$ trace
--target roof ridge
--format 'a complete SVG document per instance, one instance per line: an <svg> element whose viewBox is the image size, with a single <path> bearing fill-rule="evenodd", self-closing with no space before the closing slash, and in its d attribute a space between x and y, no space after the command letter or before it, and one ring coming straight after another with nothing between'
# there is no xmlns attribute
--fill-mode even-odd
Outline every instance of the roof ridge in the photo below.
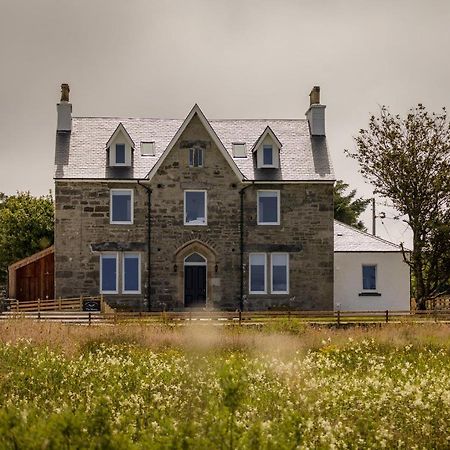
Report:
<svg viewBox="0 0 450 450"><path fill-rule="evenodd" d="M153 120L176 121L184 121L184 119L178 118L149 117L135 117L113 116L73 116L72 119L100 119L123 120ZM287 119L279 118L237 118L233 119L227 118L216 118L212 119L207 119L211 122L241 121L254 121L252 122L260 121L269 121L273 122L277 121L290 122L304 122L308 120L305 118L285 118Z"/></svg>
<svg viewBox="0 0 450 450"><path fill-rule="evenodd" d="M389 245L391 245L401 250L401 246L387 240L371 234L362 230L360 230L354 227L334 219L334 222L345 227L357 232L361 234Z"/></svg>

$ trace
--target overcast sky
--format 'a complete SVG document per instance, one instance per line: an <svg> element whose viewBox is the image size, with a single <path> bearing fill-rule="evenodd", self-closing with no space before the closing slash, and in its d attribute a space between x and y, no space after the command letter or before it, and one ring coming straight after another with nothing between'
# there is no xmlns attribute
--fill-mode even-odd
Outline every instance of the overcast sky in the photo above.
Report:
<svg viewBox="0 0 450 450"><path fill-rule="evenodd" d="M444 0L188 0L130 0L124 1L102 0L0 0L0 192L12 194L19 190L29 190L36 195L47 193L53 186L53 166L57 103L62 81L70 84L74 116L103 116L184 118L194 103L198 103L208 118L303 118L309 102L308 95L313 85L321 85L322 103L326 104L327 136L337 177L345 180L362 195L371 196L372 188L364 182L355 163L344 156L344 148L353 148L353 137L361 127L367 126L370 113L376 113L383 103L401 115L420 101L435 112L450 104L450 0ZM378 225L380 235L395 241L408 240L403 226L390 218ZM370 213L363 217L369 227Z"/></svg>

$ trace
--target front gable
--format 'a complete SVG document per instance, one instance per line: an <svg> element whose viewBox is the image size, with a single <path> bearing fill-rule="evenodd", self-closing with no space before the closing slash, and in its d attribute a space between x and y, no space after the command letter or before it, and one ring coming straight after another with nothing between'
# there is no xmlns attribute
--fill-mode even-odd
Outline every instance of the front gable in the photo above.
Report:
<svg viewBox="0 0 450 450"><path fill-rule="evenodd" d="M204 159L201 166L208 163L207 159L208 149L213 147L217 149L229 167L233 172L239 181L246 179L228 152L197 104L192 109L171 141L157 162L150 171L146 177L150 180L153 178L163 164L170 153L178 148L180 151L180 164L183 164L183 149L185 149L186 157L184 158L189 164L193 159L198 161L198 155L193 153L190 149L199 149L204 151ZM203 138L197 138L194 133L189 132L187 139L185 133L188 128L196 128L204 135Z"/></svg>
<svg viewBox="0 0 450 450"><path fill-rule="evenodd" d="M278 138L268 125L253 146L252 152L256 159L256 166L258 169L263 168L269 168L280 169L280 152L282 145Z"/></svg>

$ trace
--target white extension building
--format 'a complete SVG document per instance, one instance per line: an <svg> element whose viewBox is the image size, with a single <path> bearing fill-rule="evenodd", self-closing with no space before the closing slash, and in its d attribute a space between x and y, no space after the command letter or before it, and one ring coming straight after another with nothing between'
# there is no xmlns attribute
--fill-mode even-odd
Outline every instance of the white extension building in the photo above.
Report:
<svg viewBox="0 0 450 450"><path fill-rule="evenodd" d="M335 220L334 225L334 306L335 310L348 311L378 311L387 310L408 311L410 307L410 274L409 267L403 260L401 248L397 245L339 222Z"/></svg>

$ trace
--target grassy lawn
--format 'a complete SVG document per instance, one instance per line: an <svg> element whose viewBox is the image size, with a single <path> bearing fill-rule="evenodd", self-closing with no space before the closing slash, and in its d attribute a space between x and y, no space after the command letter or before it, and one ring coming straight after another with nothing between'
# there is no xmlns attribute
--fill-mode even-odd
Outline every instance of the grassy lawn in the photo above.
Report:
<svg viewBox="0 0 450 450"><path fill-rule="evenodd" d="M372 448L450 448L450 326L440 324L406 324L344 329L319 329L299 323L280 322L262 329L252 329L201 324L179 327L164 325L137 324L91 327L15 321L0 323L0 449L127 448L219 449Z"/></svg>

